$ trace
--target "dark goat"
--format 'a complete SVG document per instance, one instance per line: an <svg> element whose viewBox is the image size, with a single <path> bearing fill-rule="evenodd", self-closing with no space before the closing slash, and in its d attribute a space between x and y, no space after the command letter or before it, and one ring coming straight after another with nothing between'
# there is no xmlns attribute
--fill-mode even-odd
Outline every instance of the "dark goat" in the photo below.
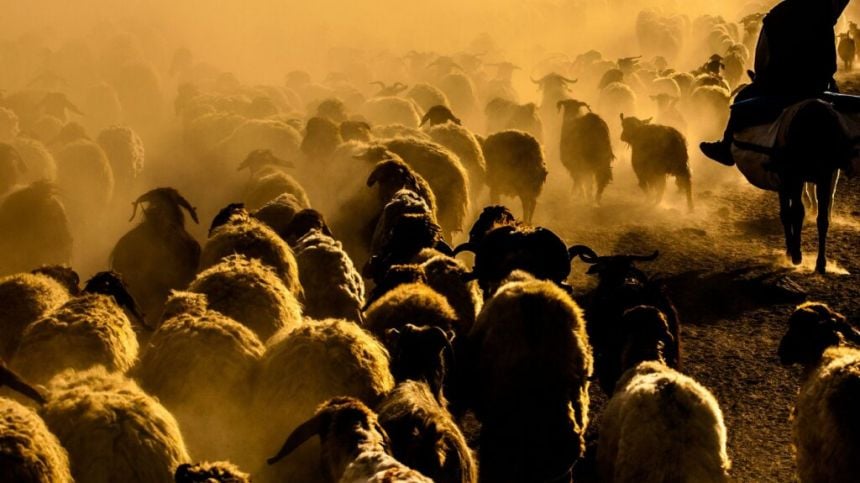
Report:
<svg viewBox="0 0 860 483"><path fill-rule="evenodd" d="M682 134L673 127L651 124L651 119L641 120L634 117L625 117L621 114L622 131L621 139L632 147L632 166L641 188L646 194L653 195L655 203L661 202L665 190L666 176L675 176L677 187L685 193L689 212L693 210L692 184L686 140Z"/></svg>
<svg viewBox="0 0 860 483"><path fill-rule="evenodd" d="M515 221L508 209L498 206L485 208L470 232L470 240L454 249L454 255L467 250L476 254L472 275L478 282L486 298L490 297L501 282L515 270L526 271L538 279L552 281L570 293L571 288L564 283L570 273L571 258L566 245L556 234L546 228L523 225Z"/></svg>
<svg viewBox="0 0 860 483"><path fill-rule="evenodd" d="M392 328L385 331L385 344L391 356L391 368L392 374L398 383L409 380L423 382L427 384L433 396L440 405L444 407L446 403L443 390L448 370L452 368L454 352L451 339L454 334L449 334L438 327L416 326L409 323L400 329Z"/></svg>
<svg viewBox="0 0 860 483"><path fill-rule="evenodd" d="M813 366L818 363L826 349L833 346L852 345L860 347L860 332L848 322L844 316L834 311L825 304L814 302L808 302L798 306L789 319L789 326L788 330L781 340L778 350L778 355L782 364L802 364L808 366Z"/></svg>
<svg viewBox="0 0 860 483"><path fill-rule="evenodd" d="M615 157L612 150L608 125L600 116L591 112L588 104L575 100L558 101L558 109L563 112L560 151L562 163L569 173L573 182L573 189L576 194L583 194L590 200L594 194L594 200L599 204L604 190L612 179L612 169L611 164ZM589 112L582 112L582 108L586 108ZM596 186L596 193L592 192Z"/></svg>
<svg viewBox="0 0 860 483"><path fill-rule="evenodd" d="M191 282L197 270L201 252L200 244L185 230L185 219L182 209L186 210L194 222L198 223L196 209L174 188L157 188L144 194L134 202L133 220L136 215L138 206L143 205L144 221L124 235L117 243L111 254L111 268L122 275L130 291L140 303L145 313L158 317L171 290L184 288Z"/></svg>
<svg viewBox="0 0 860 483"><path fill-rule="evenodd" d="M648 256L617 255L600 257L590 248L583 246L575 246L570 249L571 257L578 256L591 266L587 273L598 276L599 280L598 286L582 300L586 315L588 336L594 351L596 374L602 389L608 395L612 395L616 383L623 372L621 358L625 342L621 336L623 314L628 310L638 306L653 306L665 315L674 343L671 347L666 347L666 365L676 369L680 368L680 342L679 319L676 309L661 287L635 266L635 262L647 262L655 260L660 253L656 252Z"/></svg>

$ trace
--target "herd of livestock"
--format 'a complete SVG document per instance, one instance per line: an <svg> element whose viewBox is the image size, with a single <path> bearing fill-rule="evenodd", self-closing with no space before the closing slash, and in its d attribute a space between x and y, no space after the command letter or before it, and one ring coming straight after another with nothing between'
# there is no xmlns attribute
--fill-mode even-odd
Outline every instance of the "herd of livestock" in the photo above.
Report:
<svg viewBox="0 0 860 483"><path fill-rule="evenodd" d="M548 178L564 178L572 202L598 204L613 187L613 171L633 170L645 203L660 204L669 177L678 185L684 210L694 211L691 140L720 136L734 91L743 84L762 16L753 14L738 21L709 16L694 18L642 11L636 23L639 56L610 60L598 52L547 55L530 68L540 103L523 102L513 78L524 75L483 37L486 52L377 54L347 49L328 53L337 67L318 83L306 71L290 71L281 85L248 84L180 48L167 56L150 30L101 26L84 37L56 44L36 33L0 43L0 220L0 439L0 480L23 482L246 482L457 482L714 482L732 479L722 406L707 388L683 372L682 322L670 294L641 268L660 253L600 254L533 223ZM791 426L798 476L804 482L856 480L860 458L860 331L822 303L807 302L792 312L777 354L782 362L806 367ZM575 258L587 264L597 288L579 294L567 283ZM597 424L589 398L597 389L609 398ZM687 69L681 52L698 60Z"/></svg>

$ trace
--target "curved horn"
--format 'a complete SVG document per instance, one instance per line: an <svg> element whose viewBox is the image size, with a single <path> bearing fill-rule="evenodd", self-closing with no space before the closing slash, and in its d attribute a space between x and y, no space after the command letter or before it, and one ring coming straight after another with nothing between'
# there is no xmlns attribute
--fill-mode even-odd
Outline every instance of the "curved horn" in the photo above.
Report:
<svg viewBox="0 0 860 483"><path fill-rule="evenodd" d="M368 178L366 183L368 187L372 187L378 182L385 167L385 165L379 165L372 171Z"/></svg>
<svg viewBox="0 0 860 483"><path fill-rule="evenodd" d="M81 116L85 115L72 103L67 99L64 99L64 104L66 108L67 109Z"/></svg>
<svg viewBox="0 0 860 483"><path fill-rule="evenodd" d="M435 245L434 248L441 253L450 257L455 256L455 253L451 246L443 240L440 239Z"/></svg>
<svg viewBox="0 0 860 483"><path fill-rule="evenodd" d="M323 427L324 412L319 412L310 419L299 426L290 434L276 455L267 459L267 464L272 465L284 458L309 439L317 435L322 431Z"/></svg>
<svg viewBox="0 0 860 483"><path fill-rule="evenodd" d="M419 125L419 127L422 127L429 121L430 117L430 111L428 110L423 116Z"/></svg>
<svg viewBox="0 0 860 483"><path fill-rule="evenodd" d="M539 79L540 80L535 80L534 78L530 76L529 78L533 83L537 84L541 84L545 81L547 76L545 76Z"/></svg>
<svg viewBox="0 0 860 483"><path fill-rule="evenodd" d="M189 214L195 224L199 224L196 208L191 205L190 202L177 192L175 192L176 202L179 206L185 209Z"/></svg>
<svg viewBox="0 0 860 483"><path fill-rule="evenodd" d="M578 79L572 79L559 75L558 76L558 77L567 83L577 83L578 81Z"/></svg>
<svg viewBox="0 0 860 483"><path fill-rule="evenodd" d="M568 250L568 254L571 260L577 257L581 258L585 263L594 264L598 262L599 256L591 248L584 245L577 245L571 246Z"/></svg>
<svg viewBox="0 0 860 483"><path fill-rule="evenodd" d="M457 246L452 252L452 256L455 256L462 252L467 251L475 253L477 248L473 242L467 242Z"/></svg>
<svg viewBox="0 0 860 483"><path fill-rule="evenodd" d="M47 402L39 391L25 381L13 371L6 366L5 362L0 361L0 386L6 386L19 393L33 400L41 405Z"/></svg>
<svg viewBox="0 0 860 483"><path fill-rule="evenodd" d="M632 261L647 262L656 260L659 256L659 251L655 250L652 254L648 255L635 255L627 257Z"/></svg>

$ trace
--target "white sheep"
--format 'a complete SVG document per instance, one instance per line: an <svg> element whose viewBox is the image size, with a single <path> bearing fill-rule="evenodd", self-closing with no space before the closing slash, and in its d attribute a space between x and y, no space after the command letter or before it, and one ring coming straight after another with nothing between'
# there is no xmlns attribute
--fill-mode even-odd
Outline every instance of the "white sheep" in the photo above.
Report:
<svg viewBox="0 0 860 483"><path fill-rule="evenodd" d="M800 482L833 482L854 480L857 475L857 462L860 457L860 427L857 423L858 388L860 383L860 332L846 321L845 317L821 303L809 302L799 305L789 320L789 327L780 344L778 353L783 364L799 363L804 366L802 382L792 416L792 437Z"/></svg>
<svg viewBox="0 0 860 483"><path fill-rule="evenodd" d="M71 269L60 267L53 267L53 269L28 273L20 273L0 279L0 303L4 308L0 313L0 359L8 360L17 348L22 334L26 327L66 303L70 297L77 294L77 275Z"/></svg>
<svg viewBox="0 0 860 483"><path fill-rule="evenodd" d="M624 315L622 328L614 335L623 339L625 349L621 356L621 365L626 371L618 382L614 393L601 417L597 458L602 482L655 482L676 481L727 482L730 463L726 450L727 435L722 413L714 396L701 384L666 365L664 352L673 340L665 315L656 308L640 306L629 310Z"/></svg>
<svg viewBox="0 0 860 483"><path fill-rule="evenodd" d="M264 346L252 331L239 323L210 309L205 295L187 292L173 292L166 305L165 320L155 332L144 347L133 374L144 390L156 397L177 419L189 449L198 457L237 460L244 455L244 441L238 434L225 428L241 429L250 401L252 374L264 352Z"/></svg>
<svg viewBox="0 0 860 483"><path fill-rule="evenodd" d="M292 432L312 416L318 406L332 397L352 396L374 407L394 387L394 381L389 368L388 353L379 341L352 322L334 319L305 324L293 330L282 330L267 343L267 350L258 373L254 412L260 418L257 433L261 451L270 452L280 444L284 435ZM269 468L261 481L293 481L314 482L319 481L320 456L319 445L306 445L288 461Z"/></svg>
<svg viewBox="0 0 860 483"><path fill-rule="evenodd" d="M200 257L200 271L216 265L229 256L239 254L255 259L271 268L294 297L301 299L303 291L299 279L298 266L291 248L281 237L265 224L253 217L243 208L237 205L230 205L221 211L216 217L210 229L209 238L203 247Z"/></svg>
<svg viewBox="0 0 860 483"><path fill-rule="evenodd" d="M241 323L255 332L264 341L280 329L292 329L301 323L302 319L301 305L272 269L255 259L249 259L242 255L231 255L209 268L201 272L189 286L188 291L206 295L210 308Z"/></svg>
<svg viewBox="0 0 860 483"><path fill-rule="evenodd" d="M125 309L137 316L136 306L115 274L103 272L89 280L82 294L69 300L46 316L27 326L22 335L17 349L11 361L11 366L33 382L43 383L67 368L83 370L99 364L109 370L124 373L133 366L137 358L139 345L132 322L126 314Z"/></svg>
<svg viewBox="0 0 860 483"><path fill-rule="evenodd" d="M47 386L47 402L38 410L48 427L68 451L72 475L77 482L102 482L117 481L147 483L173 483L173 474L178 465L189 460L180 430L173 416L153 398L144 393L135 383L120 374L110 373L99 367L84 372L66 371L53 378Z"/></svg>
<svg viewBox="0 0 860 483"><path fill-rule="evenodd" d="M0 398L0 454L2 454L2 474L5 481L27 483L70 483L74 482L70 472L68 455L54 434L49 431L44 422L35 411L17 402L7 398Z"/></svg>

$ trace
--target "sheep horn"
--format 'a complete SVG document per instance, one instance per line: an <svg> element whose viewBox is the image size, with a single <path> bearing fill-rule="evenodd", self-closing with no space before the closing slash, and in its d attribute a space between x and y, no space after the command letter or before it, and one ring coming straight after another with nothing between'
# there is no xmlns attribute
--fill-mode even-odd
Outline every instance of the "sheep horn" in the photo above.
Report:
<svg viewBox="0 0 860 483"><path fill-rule="evenodd" d="M177 191L175 194L175 201L178 205L186 210L189 214L195 224L199 224L196 208L191 205L188 200L181 196Z"/></svg>
<svg viewBox="0 0 860 483"><path fill-rule="evenodd" d="M423 116L419 125L419 127L422 127L429 121L430 117L430 111L428 110Z"/></svg>
<svg viewBox="0 0 860 483"><path fill-rule="evenodd" d="M130 219L129 218L129 222L133 221L136 216L137 210L140 203L140 199L136 200L137 201L132 202L133 208L133 212Z"/></svg>
<svg viewBox="0 0 860 483"><path fill-rule="evenodd" d="M368 187L373 187L379 180L382 171L385 166L377 166L371 173L368 178L366 183Z"/></svg>
<svg viewBox="0 0 860 483"><path fill-rule="evenodd" d="M267 465L273 465L291 453L309 439L317 435L322 431L323 427L324 412L319 412L310 419L299 426L290 434L276 455L267 459Z"/></svg>
<svg viewBox="0 0 860 483"><path fill-rule="evenodd" d="M529 77L532 82L536 84L541 84L546 80L547 76L545 76L538 80L536 80L532 77L531 76Z"/></svg>
<svg viewBox="0 0 860 483"><path fill-rule="evenodd" d="M441 253L448 256L452 257L455 255L454 250L450 246L450 245L443 240L440 239L435 245L434 248Z"/></svg>
<svg viewBox="0 0 860 483"><path fill-rule="evenodd" d="M85 115L72 103L67 99L66 98L64 103L66 108L71 111L81 116Z"/></svg>
<svg viewBox="0 0 860 483"><path fill-rule="evenodd" d="M35 401L41 405L45 404L46 400L41 393L25 381L13 371L6 366L5 362L0 361L0 386L6 386L23 395Z"/></svg>
<svg viewBox="0 0 860 483"><path fill-rule="evenodd" d="M472 242L467 242L460 245L453 249L452 256L455 256L462 252L467 251L475 253L477 249L476 244Z"/></svg>
<svg viewBox="0 0 860 483"><path fill-rule="evenodd" d="M591 264L597 263L599 256L591 248L584 245L576 245L569 248L568 251L569 258L572 260L577 257L581 259L585 262Z"/></svg>
<svg viewBox="0 0 860 483"><path fill-rule="evenodd" d="M558 75L558 77L567 83L577 83L578 81L578 79L572 79L564 77L565 76Z"/></svg>
<svg viewBox="0 0 860 483"><path fill-rule="evenodd" d="M644 256L637 255L627 257L632 261L648 262L653 261L657 259L659 255L659 251L655 250L652 254Z"/></svg>

